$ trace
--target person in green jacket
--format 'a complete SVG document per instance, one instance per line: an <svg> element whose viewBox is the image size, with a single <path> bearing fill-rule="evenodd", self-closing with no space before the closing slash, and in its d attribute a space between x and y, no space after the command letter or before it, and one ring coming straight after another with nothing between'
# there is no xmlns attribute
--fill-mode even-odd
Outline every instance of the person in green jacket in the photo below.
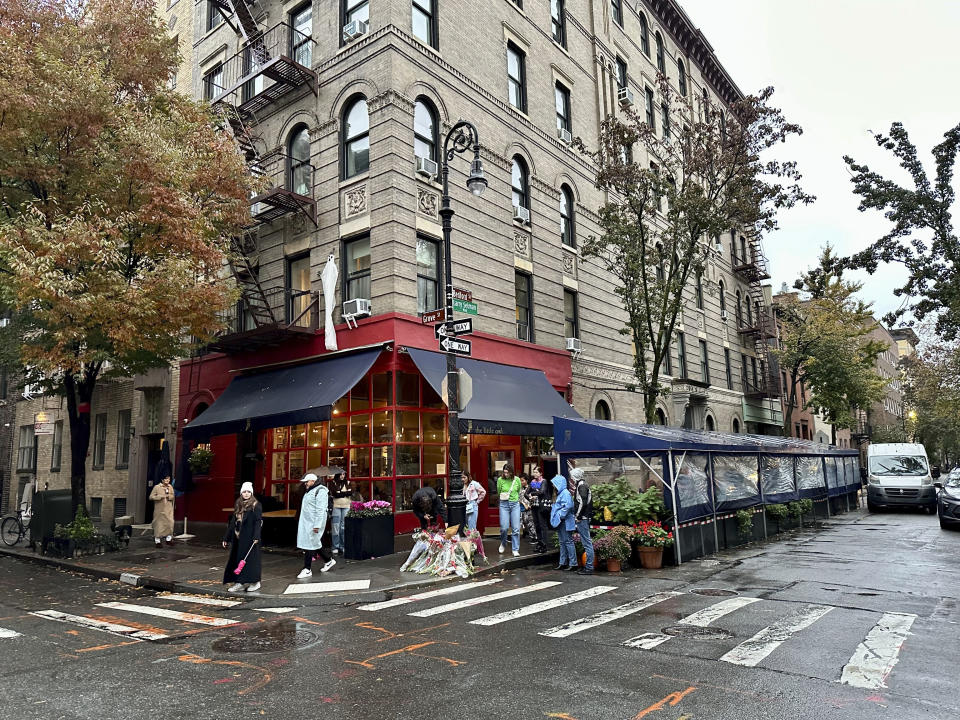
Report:
<svg viewBox="0 0 960 720"><path fill-rule="evenodd" d="M521 489L521 483L519 477L515 476L512 465L508 463L503 466L501 474L497 479L497 489L499 496L499 507L500 541L499 552L504 554L508 531L512 531L511 537L512 551L513 556L519 556L519 548L521 509L519 500Z"/></svg>

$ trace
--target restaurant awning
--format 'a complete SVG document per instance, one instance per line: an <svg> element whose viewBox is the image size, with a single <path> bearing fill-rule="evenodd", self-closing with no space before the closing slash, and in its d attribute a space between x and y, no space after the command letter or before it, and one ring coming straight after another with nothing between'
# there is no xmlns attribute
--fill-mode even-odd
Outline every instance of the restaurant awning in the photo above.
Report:
<svg viewBox="0 0 960 720"><path fill-rule="evenodd" d="M469 374L472 380L472 397L459 416L461 433L553 436L553 417L580 418L578 414L551 385L543 371L466 358L457 358L457 366ZM440 353L412 348L406 349L425 379L445 402L446 398L441 389L446 373L446 356Z"/></svg>
<svg viewBox="0 0 960 720"><path fill-rule="evenodd" d="M357 353L339 355L307 364L277 369L234 378L214 403L184 428L184 438L200 438L330 419L332 405L351 389L369 370L382 352L379 348Z"/></svg>

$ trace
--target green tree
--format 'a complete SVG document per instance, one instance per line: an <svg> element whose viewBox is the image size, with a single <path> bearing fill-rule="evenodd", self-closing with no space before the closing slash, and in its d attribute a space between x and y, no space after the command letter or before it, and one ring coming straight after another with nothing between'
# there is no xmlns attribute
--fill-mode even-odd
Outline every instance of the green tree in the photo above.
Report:
<svg viewBox="0 0 960 720"><path fill-rule="evenodd" d="M890 230L864 250L843 261L845 267L866 269L870 273L875 272L880 263L901 263L909 274L904 285L894 291L897 296L911 299L900 309L885 316L890 325L909 311L920 321L929 316L936 318L936 332L947 340L955 339L960 331L960 277L957 266L960 255L960 242L953 226L952 213L956 197L953 181L955 164L960 145L960 124L945 133L944 140L932 149L937 176L931 181L904 126L900 122L892 124L889 134L874 135L877 145L894 156L908 176L906 185L884 177L848 156L843 158L851 173L855 193L860 196L859 211L880 210L893 225Z"/></svg>
<svg viewBox="0 0 960 720"><path fill-rule="evenodd" d="M793 410L813 409L824 414L829 421L841 427L852 427L855 420L854 409L869 406L883 398L886 382L875 371L875 360L887 348L886 344L871 339L870 333L877 326L869 305L856 297L860 283L846 281L834 270L836 258L828 245L823 249L818 267L804 274L794 286L807 297L794 294L779 297L776 309L780 327L780 346L774 353L782 370L787 376L787 400L784 415L784 432L790 435ZM797 390L801 383L807 390L806 402L799 401Z"/></svg>
<svg viewBox="0 0 960 720"><path fill-rule="evenodd" d="M905 406L909 408L905 425L911 440L923 443L931 457L936 457L943 466L951 466L960 462L960 348L954 343L932 341L905 362Z"/></svg>
<svg viewBox="0 0 960 720"><path fill-rule="evenodd" d="M743 98L724 110L703 99L697 101L677 95L662 75L656 85L669 118L669 135L663 126L658 133L646 123L646 116L628 108L621 116L611 115L602 122L598 150L589 152L578 139L579 148L592 159L597 169L595 184L610 199L599 209L601 235L588 238L581 249L584 258L595 258L617 280L614 290L626 312L627 324L620 332L632 340L635 382L626 389L643 393L646 422L655 422L657 398L667 391L660 383L661 365L670 348L684 303L684 291L705 269L715 251L711 240L734 228L758 237L775 228L778 210L814 200L797 185L800 177L795 164L771 159L771 150L802 130L786 121L779 110L768 105L773 88Z"/></svg>
<svg viewBox="0 0 960 720"><path fill-rule="evenodd" d="M154 17L154 4L145 0L91 0L63 3L40 0L7 0L0 5L0 47L4 48L0 93L0 299L15 313L15 333L6 333L30 381L41 381L47 390L64 394L70 423L71 481L74 509L85 504L85 468L90 436L90 403L97 381L105 377L130 375L183 356L191 336L207 338L221 326L216 312L230 303L234 291L221 278L229 242L248 219L249 178L231 137L218 129L209 109L167 89L167 81L178 65L175 45Z"/></svg>

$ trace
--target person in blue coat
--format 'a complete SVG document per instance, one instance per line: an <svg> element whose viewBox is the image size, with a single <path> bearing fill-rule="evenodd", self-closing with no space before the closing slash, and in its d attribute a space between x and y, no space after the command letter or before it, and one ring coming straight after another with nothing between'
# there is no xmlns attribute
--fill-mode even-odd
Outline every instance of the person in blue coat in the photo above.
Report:
<svg viewBox="0 0 960 720"><path fill-rule="evenodd" d="M326 526L328 505L328 490L324 484L320 483L317 475L309 472L301 479L306 486L301 505L296 546L304 551L304 566L296 578L300 579L312 577L312 561L315 555L319 555L325 562L320 572L328 572L336 563L328 549L323 547L321 540Z"/></svg>
<svg viewBox="0 0 960 720"><path fill-rule="evenodd" d="M575 547L572 537L572 533L576 525L574 513L574 502L566 479L563 475L559 474L550 480L557 492L557 497L551 507L550 524L557 529L560 548L560 559L556 570L578 570Z"/></svg>

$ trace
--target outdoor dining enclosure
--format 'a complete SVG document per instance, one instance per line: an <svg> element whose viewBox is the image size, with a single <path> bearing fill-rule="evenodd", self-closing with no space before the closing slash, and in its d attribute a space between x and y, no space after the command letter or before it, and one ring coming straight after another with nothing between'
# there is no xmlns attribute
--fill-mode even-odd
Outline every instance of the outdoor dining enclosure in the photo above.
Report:
<svg viewBox="0 0 960 720"><path fill-rule="evenodd" d="M640 493L654 484L661 487L668 516L665 522L678 538L673 548L677 564L753 539L762 540L790 527L792 517L796 525L856 508L860 480L858 452L794 438L685 430L677 428L586 419L554 418L554 446L565 474L570 460L586 472L590 484L611 481L622 476ZM804 508L803 514L786 515L782 523L775 513L787 503L791 509ZM753 513L748 535L736 521L747 518L743 511Z"/></svg>

